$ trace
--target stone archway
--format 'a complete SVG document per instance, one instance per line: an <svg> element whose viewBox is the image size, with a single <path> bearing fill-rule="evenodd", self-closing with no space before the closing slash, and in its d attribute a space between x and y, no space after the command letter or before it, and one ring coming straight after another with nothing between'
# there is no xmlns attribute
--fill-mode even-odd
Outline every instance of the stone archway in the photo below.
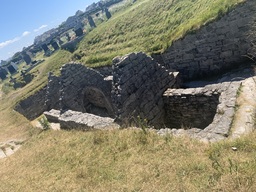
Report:
<svg viewBox="0 0 256 192"><path fill-rule="evenodd" d="M99 116L108 117L113 117L114 115L114 111L111 104L103 92L99 89L95 87L86 87L83 92L83 105L85 109L86 112L94 114Z"/></svg>

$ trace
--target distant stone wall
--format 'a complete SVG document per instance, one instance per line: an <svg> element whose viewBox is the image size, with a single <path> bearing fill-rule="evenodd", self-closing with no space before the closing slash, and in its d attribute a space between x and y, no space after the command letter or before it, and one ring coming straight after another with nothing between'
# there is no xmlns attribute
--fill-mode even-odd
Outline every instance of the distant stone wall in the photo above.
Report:
<svg viewBox="0 0 256 192"><path fill-rule="evenodd" d="M46 87L44 87L33 95L32 95L25 99L21 101L15 106L15 110L20 113L27 118L27 119L32 120L43 114L44 111L47 110L45 103L46 95Z"/></svg>
<svg viewBox="0 0 256 192"><path fill-rule="evenodd" d="M256 36L256 5L255 0L247 0L244 4L240 5L217 21L211 23L203 27L194 34L189 34L184 38L173 43L173 45L162 54L162 58L158 58L167 68L171 68L179 71L184 79L190 79L203 77L220 73L227 69L234 68L235 65L248 61L245 55L249 54L252 47L252 42L255 42Z"/></svg>
<svg viewBox="0 0 256 192"><path fill-rule="evenodd" d="M118 119L123 123L129 123L138 121L146 119L148 123L157 127L163 123L164 110L163 109L164 104L163 102L162 95L167 88L178 87L176 79L177 73L171 73L164 67L159 64L150 57L143 53L134 53L121 57L115 58L113 61L113 77L112 100L115 107Z"/></svg>
<svg viewBox="0 0 256 192"><path fill-rule="evenodd" d="M46 93L46 98L45 103L47 110L54 109L60 109L60 99L61 83L61 78L56 76L55 76L50 72L48 75L48 81Z"/></svg>

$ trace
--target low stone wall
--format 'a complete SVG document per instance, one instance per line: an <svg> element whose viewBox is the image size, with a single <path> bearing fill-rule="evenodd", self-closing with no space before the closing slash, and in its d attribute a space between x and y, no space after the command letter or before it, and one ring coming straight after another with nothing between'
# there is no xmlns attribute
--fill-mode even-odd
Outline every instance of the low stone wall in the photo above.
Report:
<svg viewBox="0 0 256 192"><path fill-rule="evenodd" d="M115 107L118 119L123 123L129 123L138 121L146 119L149 124L159 127L163 122L164 111L163 108L164 103L163 102L162 95L167 88L178 87L177 78L178 73L174 73L170 72L164 67L159 64L154 60L150 57L143 53L133 53L122 57L118 57L113 60L113 77L112 100Z"/></svg>
<svg viewBox="0 0 256 192"><path fill-rule="evenodd" d="M189 34L183 39L174 42L172 46L163 53L160 58L156 57L161 62L168 68L171 68L179 71L184 79L193 79L222 73L226 69L234 68L234 65L240 64L248 61L245 55L249 54L256 37L256 24L255 20L256 16L256 4L254 0L248 0L241 5L240 5L218 20L204 26L193 34Z"/></svg>
<svg viewBox="0 0 256 192"><path fill-rule="evenodd" d="M190 89L170 89L164 94L165 112L165 126L173 128L183 128L187 129L195 127L204 129L206 127L212 122L217 110L217 106L219 103L219 92L214 90L208 90L201 88L192 88Z"/></svg>
<svg viewBox="0 0 256 192"><path fill-rule="evenodd" d="M191 130L187 132L191 136L203 140L212 142L220 140L228 137L232 124L236 106L236 98L242 81L236 81L232 82L225 82L217 84L208 85L202 88L180 89L168 89L164 94L164 101L166 112L165 120L169 128L179 128L178 126L172 127L170 126L183 123L179 120L184 120L190 126ZM187 102L183 102L184 97L191 98L195 98L192 100L197 100L200 102L198 106L194 102L190 103L188 99ZM213 105L218 97L218 101L214 117L211 122L211 116L216 107ZM214 106L209 110L208 112L206 108L207 106ZM184 116L192 122L190 122L182 118ZM205 122L210 123L208 126L204 127ZM174 106L178 113L174 113L173 108ZM182 104L180 106L176 106L175 103ZM187 127L179 127L185 129ZM179 121L176 123L175 119ZM200 100L203 98L205 101ZM209 118L208 120L204 118ZM174 104L173 102L175 100Z"/></svg>
<svg viewBox="0 0 256 192"><path fill-rule="evenodd" d="M20 113L27 118L27 119L32 120L43 114L44 111L47 110L45 103L46 97L46 87L44 87L33 95L32 95L25 99L21 101L15 106L15 110Z"/></svg>

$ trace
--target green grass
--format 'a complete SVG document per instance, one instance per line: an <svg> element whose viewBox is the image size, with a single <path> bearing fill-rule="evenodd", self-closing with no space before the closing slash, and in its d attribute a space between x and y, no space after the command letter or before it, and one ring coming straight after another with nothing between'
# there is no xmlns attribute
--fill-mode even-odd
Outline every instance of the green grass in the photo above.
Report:
<svg viewBox="0 0 256 192"><path fill-rule="evenodd" d="M117 13L109 20L98 26L84 38L75 54L81 57L80 61L90 66L111 65L113 57L133 52L143 51L149 54L162 52L168 48L172 43L173 41L183 37L187 33L197 30L203 25L219 17L225 13L238 3L243 2L243 0L217 0L213 1L203 0L181 0L177 1L173 0L138 0L135 4L131 4L124 10Z"/></svg>
<svg viewBox="0 0 256 192"><path fill-rule="evenodd" d="M48 130L36 135L30 140L24 144L23 148L12 156L5 160L0 160L0 178L1 186L0 191L40 191L231 191L255 191L256 168L255 133L234 141L227 141L210 145L186 138L174 138L170 136L162 137L150 132L146 134L141 130L124 130L85 132L73 131L54 131ZM237 147L237 151L232 150L233 146Z"/></svg>
<svg viewBox="0 0 256 192"><path fill-rule="evenodd" d="M12 139L27 139L22 148L13 155L5 159L0 160L0 191L233 191L255 191L256 169L255 133L249 135L233 141L226 141L216 144L209 145L187 138L175 138L171 136L161 137L155 134L136 130L125 130L85 132L75 131L41 131L32 127L29 121L13 110L14 105L22 99L27 97L47 84L47 72L52 71L58 76L60 66L79 56L84 64L90 66L109 65L115 56L137 51L143 51L150 54L164 51L175 40L181 38L187 33L197 30L201 26L217 18L242 0L142 0L138 0L135 4L116 12L110 20L102 23L85 37L75 53L59 50L47 59L40 53L37 58L46 60L30 72L36 75L32 82L17 90L10 89L4 84L8 81L1 82L0 87L6 89L5 93L0 93L0 142ZM237 147L237 151L232 150L232 146Z"/></svg>

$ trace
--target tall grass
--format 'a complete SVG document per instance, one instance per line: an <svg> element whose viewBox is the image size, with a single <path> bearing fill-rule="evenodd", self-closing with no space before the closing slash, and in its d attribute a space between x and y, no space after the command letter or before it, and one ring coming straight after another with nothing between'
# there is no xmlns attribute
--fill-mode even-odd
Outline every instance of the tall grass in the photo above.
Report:
<svg viewBox="0 0 256 192"><path fill-rule="evenodd" d="M150 132L146 134L141 130L125 130L85 132L73 131L51 131L49 130L35 136L23 146L23 148L8 159L4 161L0 161L0 178L1 186L0 191L19 191L20 188L24 191L231 191L255 191L256 187L255 181L256 177L256 171L255 133L251 135L235 141L226 141L222 143L210 145L186 138L175 138L171 136L162 137ZM233 146L237 147L237 151L232 150Z"/></svg>
<svg viewBox="0 0 256 192"><path fill-rule="evenodd" d="M110 65L114 56L128 54L126 53L137 51L142 51L149 54L162 52L171 45L173 41L182 37L187 33L198 29L203 25L221 16L238 3L245 1L243 0L217 0L213 1L203 0L150 0L138 0L135 4L131 4L124 10L117 13L109 20L101 24L84 38L75 54L79 56L81 62L91 66L100 65Z"/></svg>

